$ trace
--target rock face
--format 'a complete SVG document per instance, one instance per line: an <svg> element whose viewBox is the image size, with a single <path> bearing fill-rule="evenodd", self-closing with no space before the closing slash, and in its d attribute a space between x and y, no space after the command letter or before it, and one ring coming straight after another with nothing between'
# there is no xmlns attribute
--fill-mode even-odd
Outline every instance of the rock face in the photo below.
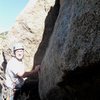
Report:
<svg viewBox="0 0 100 100"><path fill-rule="evenodd" d="M30 65L31 67L35 65L40 64L43 58L47 47L49 42L49 39L52 34L52 33L54 26L56 20L59 12L59 6L58 2L59 0L55 3L55 0L29 0L29 2L25 8L17 18L15 23L11 29L6 36L6 37L2 42L2 47L0 47L0 49L2 48L6 57L5 57L7 60L8 61L12 55L11 53L12 45L16 42L23 42L25 46L25 62L28 67L27 69L29 69ZM34 92L37 88L36 86L34 90L34 84L36 84L37 87L37 81L34 83L33 80L31 83L30 82L26 83L27 87L23 87L25 88L23 90L25 94L28 95L27 99L31 100L36 97L39 95L38 94L36 90L36 93L33 93L34 95L32 95L32 92L33 90ZM3 60L2 55L2 51L0 51L0 53L2 60ZM29 91L24 91L28 87ZM0 64L4 61L0 60ZM37 49L39 45L39 49L37 51ZM32 85L32 82L33 82L33 87L31 87ZM29 87L28 84L30 84L31 84ZM35 99L38 100L39 100L39 98ZM36 94L37 96L34 96ZM43 39L42 37L43 35ZM42 39L42 43L41 41Z"/></svg>
<svg viewBox="0 0 100 100"><path fill-rule="evenodd" d="M59 1L60 5L60 10L51 36L49 44L44 57L41 65L41 69L39 77L39 89L41 100L99 100L100 98L99 94L100 92L100 41L100 0L61 0ZM53 16L52 14L51 17Z"/></svg>
<svg viewBox="0 0 100 100"><path fill-rule="evenodd" d="M54 7L55 1L56 0L49 1L51 0L40 0L42 1L38 0L29 0L29 2L24 9L16 19L16 21L12 28L10 30L8 34L7 33L7 38L4 42L5 45L4 46L6 53L7 51L7 50L11 49L14 43L17 42L23 42L25 47L25 62L28 67L27 69L28 69L33 66L34 62L33 58L41 41L44 30L45 24L44 26L45 19L48 13L48 12L53 5ZM11 53L10 51L9 55ZM8 59L9 61L9 58Z"/></svg>
<svg viewBox="0 0 100 100"><path fill-rule="evenodd" d="M13 44L16 42L23 42L25 47L25 62L28 67L27 66L26 70L29 70L36 65L41 63L43 57L47 46L49 41L49 38L52 33L52 32L55 22L58 12L58 11L54 13L52 7L54 7L55 1L56 0L29 0L29 2L25 8L16 19L16 21L15 23L6 36L5 39L4 39L1 41L0 42L2 45L0 45L0 65L2 64L4 57L3 59L2 52L3 49L4 53L4 54L7 61L11 58L12 54L13 55L11 51L12 49ZM36 78L36 80L32 80L32 82L29 81L32 79L29 79L22 88L23 91L25 95L23 98L22 93L21 96L16 96L20 99L26 99L25 96L27 96L27 99L32 100L39 100L38 93L38 86L37 88L38 82ZM41 46L39 46L40 42L41 42L43 33L45 33L46 32L48 33L45 38L45 36L43 36L43 39L47 39L47 41L45 41L45 43L42 42L41 44L45 44L45 48L43 45L42 48L43 48L41 52L41 50L39 50L36 54L36 50L37 52L38 45L41 49ZM54 15L51 19L51 17L47 19L45 18L48 16L48 12L51 13L53 13ZM46 23L45 25L45 20L46 20L50 19L51 21L50 25L48 21L46 21L47 25ZM0 78L0 83L4 81L1 80L1 75ZM3 68L2 71L2 72L4 76ZM0 70L0 76L1 74L1 69ZM0 66L0 68L2 68L2 66ZM33 82L33 86L32 88L32 84ZM34 91L33 93L32 95L32 91ZM39 53L43 52L42 53L42 54ZM39 56L37 55L40 54ZM8 62L4 63L5 64ZM52 19L53 17L53 21ZM45 31L44 29L45 27ZM33 57L35 56L35 58ZM35 61L33 60L35 59ZM50 11L51 9L51 12Z"/></svg>
<svg viewBox="0 0 100 100"><path fill-rule="evenodd" d="M11 29L7 35L6 39L2 42L1 40L0 43L4 44L3 48L5 48L5 56L9 61L9 55L11 52L11 48L9 48L13 43L18 42L23 42L25 46L25 62L28 67L38 65L36 64L41 64L41 67L39 75L39 89L40 99L38 96L38 92L37 87L38 81L33 80L29 83L29 79L22 88L22 91L25 92L25 96L27 96L26 100L27 99L32 100L34 99L39 100L53 100L100 100L100 44L100 0L29 0L29 2L23 11L17 18L15 24ZM1 58L3 61L1 49L2 48L0 45L0 65L1 63ZM3 71L2 67L0 67L0 74L4 74ZM35 91L36 89L36 95L34 95L35 93L31 91ZM22 96L21 94L22 100L26 98ZM4 62L5 65L8 62ZM3 79L1 78L0 82ZM18 97L17 93L16 94Z"/></svg>

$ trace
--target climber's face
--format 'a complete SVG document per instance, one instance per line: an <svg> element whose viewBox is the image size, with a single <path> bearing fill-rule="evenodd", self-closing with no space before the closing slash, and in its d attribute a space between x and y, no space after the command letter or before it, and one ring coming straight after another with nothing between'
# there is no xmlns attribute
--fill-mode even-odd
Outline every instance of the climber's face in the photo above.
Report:
<svg viewBox="0 0 100 100"><path fill-rule="evenodd" d="M18 60L22 60L24 56L24 50L23 49L19 49L15 51L15 56Z"/></svg>

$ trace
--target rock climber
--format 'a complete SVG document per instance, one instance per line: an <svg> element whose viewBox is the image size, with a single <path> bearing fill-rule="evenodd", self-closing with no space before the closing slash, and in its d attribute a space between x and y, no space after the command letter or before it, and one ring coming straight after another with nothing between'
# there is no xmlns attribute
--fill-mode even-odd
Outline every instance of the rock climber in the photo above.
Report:
<svg viewBox="0 0 100 100"><path fill-rule="evenodd" d="M34 70L29 71L31 72L25 72L25 64L23 63L24 51L24 47L22 43L16 43L13 47L13 49L14 57L11 58L7 64L5 76L6 76L6 79L5 84L7 88L7 99L5 100L13 100L14 96L14 92L18 89L20 89L24 83L24 78L27 77L28 77L38 72L40 68L40 65L37 65L34 69Z"/></svg>

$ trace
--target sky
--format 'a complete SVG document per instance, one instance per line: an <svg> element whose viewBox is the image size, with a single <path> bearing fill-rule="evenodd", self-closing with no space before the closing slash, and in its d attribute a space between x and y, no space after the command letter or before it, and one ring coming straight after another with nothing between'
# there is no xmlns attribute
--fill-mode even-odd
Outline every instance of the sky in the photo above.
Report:
<svg viewBox="0 0 100 100"><path fill-rule="evenodd" d="M28 0L0 0L0 33L6 31L7 31L12 27L15 22L16 18L21 12L27 4L28 2Z"/></svg>

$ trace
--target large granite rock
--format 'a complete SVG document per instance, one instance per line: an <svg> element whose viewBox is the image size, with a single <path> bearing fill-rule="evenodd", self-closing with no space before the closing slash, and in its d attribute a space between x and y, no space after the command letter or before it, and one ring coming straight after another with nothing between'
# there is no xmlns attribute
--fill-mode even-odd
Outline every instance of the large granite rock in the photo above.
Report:
<svg viewBox="0 0 100 100"><path fill-rule="evenodd" d="M42 100L99 100L100 98L99 94L100 92L100 41L100 0L60 0L60 9L58 17L55 24L53 32L51 36L49 44L42 62L41 67L39 78L39 91L41 99ZM51 17L53 16L52 14Z"/></svg>
<svg viewBox="0 0 100 100"><path fill-rule="evenodd" d="M5 54L6 55L7 55L7 60L9 60L12 54L11 53L11 51L12 47L15 42L23 42L25 47L25 57L24 57L26 65L28 66L27 70L32 68L34 63L34 58L33 58L41 41L44 30L45 24L45 19L51 7L54 6L55 2L55 0L49 1L51 0L29 0L29 1L25 8L24 9L19 15L16 19L16 21L12 28L10 30L8 34L7 33L7 37L6 40L2 41L4 42L3 45L4 50ZM38 64L40 63L35 63ZM8 52L9 49L9 53ZM10 56L9 54L10 54L11 54ZM8 54L9 56L8 58Z"/></svg>
<svg viewBox="0 0 100 100"><path fill-rule="evenodd" d="M10 59L11 55L11 48L13 43L18 42L23 42L25 46L25 62L28 67L27 70L31 65L31 67L38 64L41 64L41 68L39 74L39 90L40 98L38 96L38 81L32 80L28 80L22 88L23 92L24 92L26 97L30 100L34 99L38 100L41 98L41 100L99 100L100 98L100 66L100 24L100 0L45 0L29 0L29 2L25 8L17 18L15 23L14 25L9 32L4 40L0 42L2 46L0 44L0 65L1 63L5 65L7 62L2 63L2 60L3 61L1 48L5 49L4 50L4 57L8 60ZM4 75L4 73L2 67L0 67L0 74ZM36 91L36 99L34 94L34 92L31 91ZM21 95L21 96L24 100L26 98L24 97ZM0 81L1 82L2 78Z"/></svg>
<svg viewBox="0 0 100 100"><path fill-rule="evenodd" d="M2 50L5 57L5 60L9 61L9 60L13 55L11 49L12 51L12 47L15 42L23 42L25 47L25 55L24 59L27 66L26 71L30 70L30 69L36 65L41 63L42 59L44 54L42 53L42 54L38 56L38 54L40 54L42 52L45 52L46 47L42 47L44 48L41 52L41 49L36 55L35 54L37 50L40 43L41 42L43 33L47 32L50 34L45 37L46 38L47 36L47 41L45 41L46 45L47 46L49 38L52 32L53 28L58 12L57 13L57 14L52 11L54 15L54 18L53 21L51 17L51 21L54 24L52 24L46 21L48 23L45 25L45 23L46 17L49 15L48 12L50 13L50 9L51 10L53 6L54 8L55 0L29 0L29 2L24 9L16 19L16 21L15 23L6 36L2 41L0 39L0 43L3 45L0 45L0 65L2 64L6 65L7 63L8 62L4 62L4 59L2 55ZM33 100L31 99L38 100L39 100L38 89L37 84L38 86L38 80L36 79L37 80L28 79L24 86L22 88L23 92L22 90L21 96L17 95L16 99L26 99ZM4 77L4 68L2 71ZM4 67L2 66L0 66L0 68L2 68ZM0 70L0 76L1 74L1 69ZM32 91L33 93L35 95L32 95ZM1 83L1 81L3 82L1 79L0 81ZM23 98L23 94L25 94L24 96ZM34 58L34 54L35 56L35 58ZM34 59L35 59L35 61L34 63ZM32 82L29 81L32 80ZM33 88L32 86L33 83ZM44 29L45 27L45 31ZM42 44L44 44L43 42ZM44 37L43 38L44 40ZM1 75L0 77L1 78Z"/></svg>

